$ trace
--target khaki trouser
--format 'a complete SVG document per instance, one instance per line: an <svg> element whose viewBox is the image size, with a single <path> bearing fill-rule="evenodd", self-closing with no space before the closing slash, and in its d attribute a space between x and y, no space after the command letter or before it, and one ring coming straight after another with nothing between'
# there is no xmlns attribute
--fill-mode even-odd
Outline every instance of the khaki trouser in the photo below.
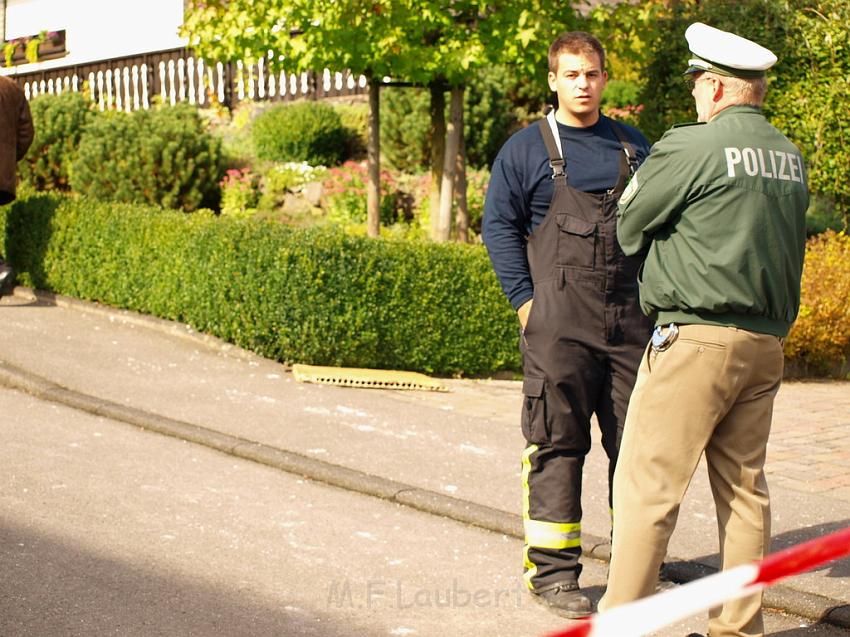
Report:
<svg viewBox="0 0 850 637"><path fill-rule="evenodd" d="M763 469L775 395L779 387L783 369L782 345L777 337L733 328L699 325L683 325L674 344L660 353L647 348L630 402L614 482L614 530L607 592L600 603L600 611L652 594L684 494L701 457L705 453L717 513L722 569L761 559L768 552L770 535L769 497ZM728 603L710 612L709 631L711 637L762 636L761 594Z"/></svg>

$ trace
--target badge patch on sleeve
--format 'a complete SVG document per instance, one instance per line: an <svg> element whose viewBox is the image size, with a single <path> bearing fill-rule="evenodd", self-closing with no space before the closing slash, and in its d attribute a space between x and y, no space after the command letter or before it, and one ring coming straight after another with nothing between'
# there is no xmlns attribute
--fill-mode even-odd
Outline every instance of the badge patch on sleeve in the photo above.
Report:
<svg viewBox="0 0 850 637"><path fill-rule="evenodd" d="M622 206L628 203L634 196L637 192L640 186L639 185L637 174L634 174L627 185L617 203Z"/></svg>

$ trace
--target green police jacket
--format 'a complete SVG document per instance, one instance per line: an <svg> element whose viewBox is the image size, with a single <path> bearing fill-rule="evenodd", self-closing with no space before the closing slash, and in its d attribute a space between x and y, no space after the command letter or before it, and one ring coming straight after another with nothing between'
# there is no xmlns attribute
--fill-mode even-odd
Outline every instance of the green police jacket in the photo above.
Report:
<svg viewBox="0 0 850 637"><path fill-rule="evenodd" d="M725 325L778 336L786 335L798 313L805 242L805 215L809 201L804 162L798 149L765 119L759 107L733 106L723 110L707 124L678 126L666 132L630 182L619 202L617 235L625 254L634 254L650 246L639 278L641 307L658 325L668 323Z"/></svg>

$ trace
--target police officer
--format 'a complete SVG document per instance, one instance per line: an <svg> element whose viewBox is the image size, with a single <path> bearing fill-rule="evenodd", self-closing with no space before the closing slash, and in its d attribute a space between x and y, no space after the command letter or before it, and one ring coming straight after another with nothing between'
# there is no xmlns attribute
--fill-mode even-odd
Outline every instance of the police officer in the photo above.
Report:
<svg viewBox="0 0 850 637"><path fill-rule="evenodd" d="M614 484L614 530L608 589L599 607L602 611L652 593L684 493L704 451L717 512L722 566L726 569L764 557L770 538L769 497L763 469L774 398L783 374L782 342L798 312L808 198L804 162L798 149L766 120L761 109L766 87L765 73L777 60L764 46L697 22L685 33L692 55L687 72L700 123L672 128L659 140L619 201L618 236L627 255L649 248L640 283L641 306L658 325L641 366L629 408ZM760 594L725 604L709 613L710 637L763 636Z"/></svg>
<svg viewBox="0 0 850 637"><path fill-rule="evenodd" d="M591 444L590 419L596 413L609 463L609 483L613 473L626 408L651 325L639 308L636 274L642 256L625 257L615 235L616 203L630 176L650 150L644 136L634 128L613 121L600 113L599 105L607 79L604 50L596 38L584 32L568 32L557 38L549 48L549 87L557 94L558 108L536 124L519 131L506 142L494 162L485 205L483 239L500 282L518 316L522 330L520 342L524 370L522 428L527 444L522 459L525 582L536 600L561 616L578 617L590 613L592 603L579 589L581 542L581 486L583 462Z"/></svg>
<svg viewBox="0 0 850 637"><path fill-rule="evenodd" d="M16 186L16 165L25 155L33 140L34 132L29 106L24 93L14 80L0 75L0 206L15 200ZM14 281L14 270L0 259L0 295L8 292Z"/></svg>

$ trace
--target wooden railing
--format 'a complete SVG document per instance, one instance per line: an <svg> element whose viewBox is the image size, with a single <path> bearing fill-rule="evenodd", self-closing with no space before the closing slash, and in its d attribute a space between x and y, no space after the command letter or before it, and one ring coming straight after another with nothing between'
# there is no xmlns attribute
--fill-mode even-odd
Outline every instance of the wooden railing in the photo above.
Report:
<svg viewBox="0 0 850 637"><path fill-rule="evenodd" d="M84 91L103 110L134 110L148 107L156 101L173 104L183 102L205 106L216 102L232 108L241 100L261 101L270 100L320 99L328 97L368 93L366 79L346 72L334 72L290 74L283 72L269 72L265 59L256 64L230 63L208 63L188 49L179 48L33 72L11 75L24 90L29 99L44 94L57 94L69 91Z"/></svg>

